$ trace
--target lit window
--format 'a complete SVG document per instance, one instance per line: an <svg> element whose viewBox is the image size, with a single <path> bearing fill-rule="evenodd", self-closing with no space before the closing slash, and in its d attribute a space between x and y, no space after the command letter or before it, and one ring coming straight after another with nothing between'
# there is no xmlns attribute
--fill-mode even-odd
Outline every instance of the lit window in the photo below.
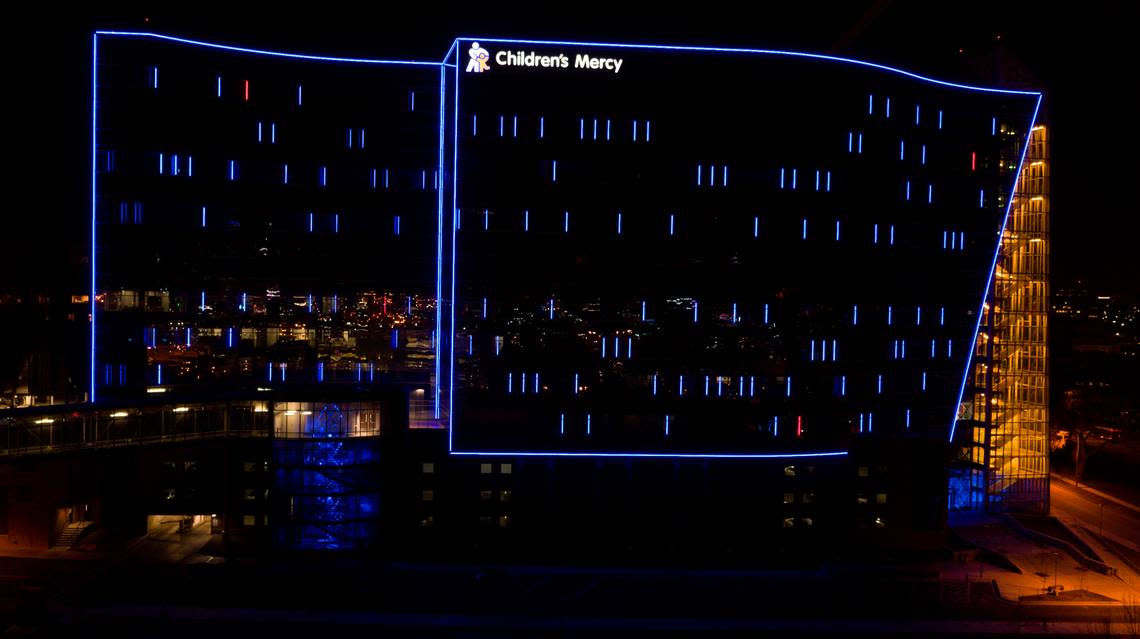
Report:
<svg viewBox="0 0 1140 639"><path fill-rule="evenodd" d="M501 515L498 519L498 524L500 528L505 528L509 526L510 520L509 515Z"/></svg>
<svg viewBox="0 0 1140 639"><path fill-rule="evenodd" d="M493 499L493 491L489 490L480 490L480 499L483 501L489 501Z"/></svg>
<svg viewBox="0 0 1140 639"><path fill-rule="evenodd" d="M791 465L784 467L784 475L790 477L796 477L796 470L795 466Z"/></svg>
<svg viewBox="0 0 1140 639"><path fill-rule="evenodd" d="M422 490L422 501L429 502L434 500L434 490Z"/></svg>
<svg viewBox="0 0 1140 639"><path fill-rule="evenodd" d="M422 465L422 470L423 474L434 474L434 463L430 462L424 462Z"/></svg>
<svg viewBox="0 0 1140 639"><path fill-rule="evenodd" d="M507 502L511 500L512 494L512 490L501 490L500 493L500 501Z"/></svg>
<svg viewBox="0 0 1140 639"><path fill-rule="evenodd" d="M858 477L869 477L869 467L865 466L860 466L857 470Z"/></svg>
<svg viewBox="0 0 1140 639"><path fill-rule="evenodd" d="M256 489L252 488L245 488L244 491L244 500L254 500L257 498Z"/></svg>
<svg viewBox="0 0 1140 639"><path fill-rule="evenodd" d="M875 517L873 521L876 528L884 528L886 525L884 520L880 517Z"/></svg>
<svg viewBox="0 0 1140 639"><path fill-rule="evenodd" d="M506 475L512 474L512 464L509 463L505 463L500 465L500 473Z"/></svg>
<svg viewBox="0 0 1140 639"><path fill-rule="evenodd" d="M887 493L876 493L876 504L882 505L887 503Z"/></svg>
<svg viewBox="0 0 1140 639"><path fill-rule="evenodd" d="M804 526L809 527L813 526L814 522L812 518L808 517L809 518L802 518L801 521Z"/></svg>
<svg viewBox="0 0 1140 639"><path fill-rule="evenodd" d="M795 504L795 498L794 493L783 493L783 504L787 505L788 504Z"/></svg>
<svg viewBox="0 0 1140 639"><path fill-rule="evenodd" d="M481 463L480 466L480 474L492 474L492 464L488 463Z"/></svg>
<svg viewBox="0 0 1140 639"><path fill-rule="evenodd" d="M432 527L434 522L433 516L430 515L421 520L421 527Z"/></svg>
<svg viewBox="0 0 1140 639"><path fill-rule="evenodd" d="M783 528L790 528L794 527L794 523L795 519L791 517L783 518Z"/></svg>
<svg viewBox="0 0 1140 639"><path fill-rule="evenodd" d="M856 501L858 505L867 505L869 502L868 497L864 494L858 494L856 497Z"/></svg>
<svg viewBox="0 0 1140 639"><path fill-rule="evenodd" d="M243 515L243 525L249 527L256 526L256 515Z"/></svg>

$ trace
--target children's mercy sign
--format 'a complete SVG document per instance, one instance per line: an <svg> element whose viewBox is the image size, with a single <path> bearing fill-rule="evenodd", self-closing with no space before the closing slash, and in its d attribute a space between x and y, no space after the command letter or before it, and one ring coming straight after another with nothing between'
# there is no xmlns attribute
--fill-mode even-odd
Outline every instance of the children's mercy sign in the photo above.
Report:
<svg viewBox="0 0 1140 639"><path fill-rule="evenodd" d="M567 69L572 67L576 69L611 71L616 74L620 72L624 59L591 56L587 54L575 54L571 65L571 58L565 54L546 55L531 51L497 51L493 56L495 64L501 66ZM492 58L492 54L477 42L473 42L468 52L469 60L465 71L469 73L481 73L491 70L488 61Z"/></svg>

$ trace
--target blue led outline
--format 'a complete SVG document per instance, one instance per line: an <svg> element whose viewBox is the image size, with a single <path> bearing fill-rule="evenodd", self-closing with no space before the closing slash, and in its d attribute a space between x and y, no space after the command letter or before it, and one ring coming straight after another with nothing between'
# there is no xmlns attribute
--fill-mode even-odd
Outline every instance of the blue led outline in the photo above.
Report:
<svg viewBox="0 0 1140 639"><path fill-rule="evenodd" d="M91 251L90 262L91 266L90 297L91 320L90 335L90 353L89 400L93 405L96 400L96 383L95 379L96 357L96 215L97 189L97 124L98 102L98 31L92 35L92 97L91 106L92 112L91 147Z"/></svg>
<svg viewBox="0 0 1140 639"><path fill-rule="evenodd" d="M453 185L452 192L452 231L451 254L451 299L449 333L450 352L449 365L448 418L448 449L450 454L452 449L454 402L454 343L456 275L456 224L457 206L458 118L459 75L458 68L458 37L452 41L456 54L456 62L454 68L453 149L452 168ZM441 139L440 152L441 158L440 175L443 176L443 154L442 135L445 112L441 111ZM441 80L445 75L447 70L441 70ZM444 98L441 94L441 106L445 104ZM439 259L443 259L441 250ZM440 223L442 225L442 208ZM442 339L442 331L439 334Z"/></svg>
<svg viewBox="0 0 1140 639"><path fill-rule="evenodd" d="M993 88L969 85L940 80L886 65L867 61L824 54L764 49L648 44L630 44L544 40L520 40L461 36L455 41L468 40L484 42L526 44L530 45L604 47L623 49L638 49L684 51L703 53L738 53L798 57L836 62L841 62L895 73L923 81L950 87L992 93L1023 95L1036 95L1040 99L1042 93L1035 91Z"/></svg>
<svg viewBox="0 0 1140 639"><path fill-rule="evenodd" d="M537 451L532 452L502 451L497 452L487 451L453 451L448 454L459 456L505 456L528 457L608 457L675 458L707 458L730 459L770 459L847 456L849 451L828 451L804 453L733 454L713 453L635 453L613 452L559 452Z"/></svg>
<svg viewBox="0 0 1140 639"><path fill-rule="evenodd" d="M361 58L351 58L293 53L241 47L172 36L151 32L96 30L94 35L101 35L122 37L151 38L159 40L242 53L324 62L344 62L370 64L384 64L426 66L442 66L441 62L432 62Z"/></svg>
<svg viewBox="0 0 1140 639"><path fill-rule="evenodd" d="M443 189L439 188L437 192L437 264L436 309L435 372L436 388L433 413L434 419L439 419L441 415L440 383L442 346L442 272L443 246ZM446 103L446 67L440 65L440 103L439 126L439 170L441 176L444 166L444 146ZM449 450L451 449L451 431L449 423ZM453 49L457 42L453 42Z"/></svg>
<svg viewBox="0 0 1140 639"><path fill-rule="evenodd" d="M1042 98L1042 94L1038 93L1037 101L1026 132L1022 152L1017 171L1013 178L1009 198L998 234L993 258L988 276L985 281L978 310L977 320L972 337L969 344L976 344L991 283L994 277L997 262L1001 251L1002 241L1017 188L1024 167L1024 163L1030 143L1032 132L1035 126ZM957 422L957 416L972 365L975 348L967 348L967 356L957 401L953 407L948 442L953 443Z"/></svg>
<svg viewBox="0 0 1140 639"><path fill-rule="evenodd" d="M821 54L761 49L665 45L535 40L520 40L461 36L453 40L452 50L463 40L553 46L577 46L721 53L736 53L789 56L852 64L898 74L933 84L973 91L1011 95L1032 95L1037 97L1030 130L1035 122L1042 98L1042 92L973 86L934 79L901 69L867 61ZM783 458L837 456L847 456L847 451L799 453L741 454L671 453L556 452L488 451L458 451L453 448L453 410L448 410L449 455L486 456L615 457L688 458ZM455 66L455 98L453 160L453 217L457 200L456 174L458 151L458 137L457 132L459 75L457 62ZM950 442L953 438L957 413L972 358L972 349L968 349L969 353L961 390L952 421ZM454 329L455 259L455 246L452 242L452 330ZM1029 138L1028 133L1014 184L1015 188L1021 173ZM993 275L1000 249L1000 235L986 289ZM1002 224L1003 234L1013 198L1012 192ZM974 341L980 328L980 314L975 330ZM453 372L454 362L453 356L449 364ZM453 396L449 395L449 400L454 404ZM449 383L454 386L453 376ZM983 305L987 297L983 294ZM441 116L441 137L443 124Z"/></svg>

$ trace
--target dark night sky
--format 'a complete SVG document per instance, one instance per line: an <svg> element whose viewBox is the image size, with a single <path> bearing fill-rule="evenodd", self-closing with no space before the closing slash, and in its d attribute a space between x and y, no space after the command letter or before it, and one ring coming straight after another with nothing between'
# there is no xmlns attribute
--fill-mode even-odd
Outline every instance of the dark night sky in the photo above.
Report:
<svg viewBox="0 0 1140 639"><path fill-rule="evenodd" d="M1135 72L1130 13L1125 4L1082 3L1068 12L1053 2L893 2L752 4L753 11L723 11L712 3L698 3L683 11L655 6L615 9L617 3L531 3L557 10L507 12L495 3L477 3L474 10L423 3L423 9L397 14L377 2L369 10L319 5L320 11L283 13L280 3L255 12L201 8L194 12L153 12L8 16L15 31L3 44L8 70L3 101L17 112L6 123L5 237L0 291L60 288L85 290L85 265L67 256L84 253L89 213L90 31L95 28L146 30L256 47L337 55L384 56L439 60L455 36L468 35L757 47L833 53L880 62L940 78L987 84L997 82L988 61L997 53L1020 70L1023 86L1046 91L1045 112L1052 134L1054 286L1083 276L1097 289L1140 295L1140 262L1133 247L1140 224L1127 186L1135 179L1123 159L1121 133L1131 130L1128 116L1136 111L1125 93Z"/></svg>

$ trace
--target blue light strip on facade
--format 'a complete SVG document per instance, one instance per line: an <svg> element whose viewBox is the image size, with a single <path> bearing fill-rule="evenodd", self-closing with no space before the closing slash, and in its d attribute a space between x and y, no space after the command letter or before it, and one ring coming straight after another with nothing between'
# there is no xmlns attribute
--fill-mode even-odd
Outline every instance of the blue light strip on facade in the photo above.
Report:
<svg viewBox="0 0 1140 639"><path fill-rule="evenodd" d="M336 57L280 52L233 46L189 39L148 32L118 31L99 30L94 34L111 36L147 38L243 53L324 62L347 62L369 64L385 64L431 66L437 67L441 64L436 62ZM300 86L298 92L298 101L300 104Z"/></svg>
<svg viewBox="0 0 1140 639"><path fill-rule="evenodd" d="M91 219L90 290L90 313L91 317L89 355L89 401L94 403L96 399L95 381L96 355L96 239L97 165L97 150L98 72L98 31L92 37L92 90L91 113L92 120L91 133Z"/></svg>
<svg viewBox="0 0 1140 639"><path fill-rule="evenodd" d="M840 457L848 455L848 451L831 451L800 453L740 454L696 453L636 453L614 452L532 452L505 451L501 452L481 451L460 451L452 450L450 454L460 456L506 456L529 457L617 457L640 458L678 458L759 459L805 458L828 457ZM590 415L587 415L587 434L590 434Z"/></svg>
<svg viewBox="0 0 1140 639"><path fill-rule="evenodd" d="M1010 194L998 233L993 259L981 293L981 301L978 308L977 319L971 339L968 344L976 344L987 299L987 292L993 279L1001 249L1001 239L1004 235L1015 194L1017 185L1022 173L1032 131L1036 124L1042 97L1041 93L1035 93L1037 98L1033 113L1028 124L1017 171L1014 175L1010 190ZM973 361L974 347L966 348L967 355L957 401L953 407L948 442L953 443L957 422L957 412L962 400Z"/></svg>

